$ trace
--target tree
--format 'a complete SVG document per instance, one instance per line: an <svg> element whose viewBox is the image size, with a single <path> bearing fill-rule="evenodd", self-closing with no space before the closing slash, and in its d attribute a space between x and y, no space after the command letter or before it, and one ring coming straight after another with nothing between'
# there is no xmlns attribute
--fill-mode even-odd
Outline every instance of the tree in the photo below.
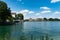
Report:
<svg viewBox="0 0 60 40"><path fill-rule="evenodd" d="M0 1L0 19L3 23L4 22L8 19L12 17L11 15L11 11L10 8L8 8L6 3L2 1Z"/></svg>
<svg viewBox="0 0 60 40"><path fill-rule="evenodd" d="M47 19L50 21L54 21L54 19L52 18Z"/></svg>
<svg viewBox="0 0 60 40"><path fill-rule="evenodd" d="M54 21L60 21L60 19L56 18L55 17Z"/></svg>
<svg viewBox="0 0 60 40"><path fill-rule="evenodd" d="M47 21L47 18L44 18L44 21Z"/></svg>
<svg viewBox="0 0 60 40"><path fill-rule="evenodd" d="M0 12L4 12L3 11L7 10L7 4L5 2L1 1L0 2Z"/></svg>
<svg viewBox="0 0 60 40"><path fill-rule="evenodd" d="M18 14L18 18L21 20L25 19L24 18L23 14L19 13L21 14Z"/></svg>

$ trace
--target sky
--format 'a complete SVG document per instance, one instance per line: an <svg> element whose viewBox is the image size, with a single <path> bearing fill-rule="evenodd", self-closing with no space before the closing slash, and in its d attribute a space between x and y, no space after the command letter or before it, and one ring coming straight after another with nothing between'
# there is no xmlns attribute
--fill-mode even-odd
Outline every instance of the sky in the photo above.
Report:
<svg viewBox="0 0 60 40"><path fill-rule="evenodd" d="M32 19L39 18L60 18L60 0L1 0L5 2L6 2L8 6L11 10L11 12L16 12L18 15L18 13L22 13L24 15L24 19L34 18Z"/></svg>

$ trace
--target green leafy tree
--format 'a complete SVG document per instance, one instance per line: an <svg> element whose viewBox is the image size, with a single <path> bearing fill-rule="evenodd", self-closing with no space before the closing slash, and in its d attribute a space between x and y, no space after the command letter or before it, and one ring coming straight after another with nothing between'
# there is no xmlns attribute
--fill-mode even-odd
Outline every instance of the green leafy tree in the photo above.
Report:
<svg viewBox="0 0 60 40"><path fill-rule="evenodd" d="M47 19L50 21L54 21L54 19L52 18Z"/></svg>
<svg viewBox="0 0 60 40"><path fill-rule="evenodd" d="M4 22L9 18L13 16L11 16L11 12L10 8L8 8L6 3L2 1L0 1L0 20Z"/></svg>
<svg viewBox="0 0 60 40"><path fill-rule="evenodd" d="M44 21L47 21L47 18L44 18Z"/></svg>
<svg viewBox="0 0 60 40"><path fill-rule="evenodd" d="M23 14L19 13L21 14L18 14L18 18L21 20L25 19L24 18Z"/></svg>

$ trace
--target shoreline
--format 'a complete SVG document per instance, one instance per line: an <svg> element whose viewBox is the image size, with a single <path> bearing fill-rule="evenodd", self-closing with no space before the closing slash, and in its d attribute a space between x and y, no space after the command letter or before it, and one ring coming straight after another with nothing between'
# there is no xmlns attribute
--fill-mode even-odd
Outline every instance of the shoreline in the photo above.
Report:
<svg viewBox="0 0 60 40"><path fill-rule="evenodd" d="M0 25L12 25L16 23L13 22L0 22Z"/></svg>

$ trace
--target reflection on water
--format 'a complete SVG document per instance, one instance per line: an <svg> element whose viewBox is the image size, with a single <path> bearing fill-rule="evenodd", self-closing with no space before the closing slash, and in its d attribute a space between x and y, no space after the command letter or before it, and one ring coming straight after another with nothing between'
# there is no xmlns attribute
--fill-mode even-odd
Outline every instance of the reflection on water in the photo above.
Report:
<svg viewBox="0 0 60 40"><path fill-rule="evenodd" d="M10 27L6 26L0 26L0 40L9 40L10 38Z"/></svg>
<svg viewBox="0 0 60 40"><path fill-rule="evenodd" d="M59 22L19 22L21 23L17 23L13 25L4 26L0 26L0 40L60 40L60 30L59 32L60 28L59 30L60 26L60 23ZM55 24L57 23L57 25Z"/></svg>
<svg viewBox="0 0 60 40"><path fill-rule="evenodd" d="M4 26L0 26L0 40L19 40L20 39L20 35L22 35L23 31L23 23L21 23L23 22L12 25Z"/></svg>

